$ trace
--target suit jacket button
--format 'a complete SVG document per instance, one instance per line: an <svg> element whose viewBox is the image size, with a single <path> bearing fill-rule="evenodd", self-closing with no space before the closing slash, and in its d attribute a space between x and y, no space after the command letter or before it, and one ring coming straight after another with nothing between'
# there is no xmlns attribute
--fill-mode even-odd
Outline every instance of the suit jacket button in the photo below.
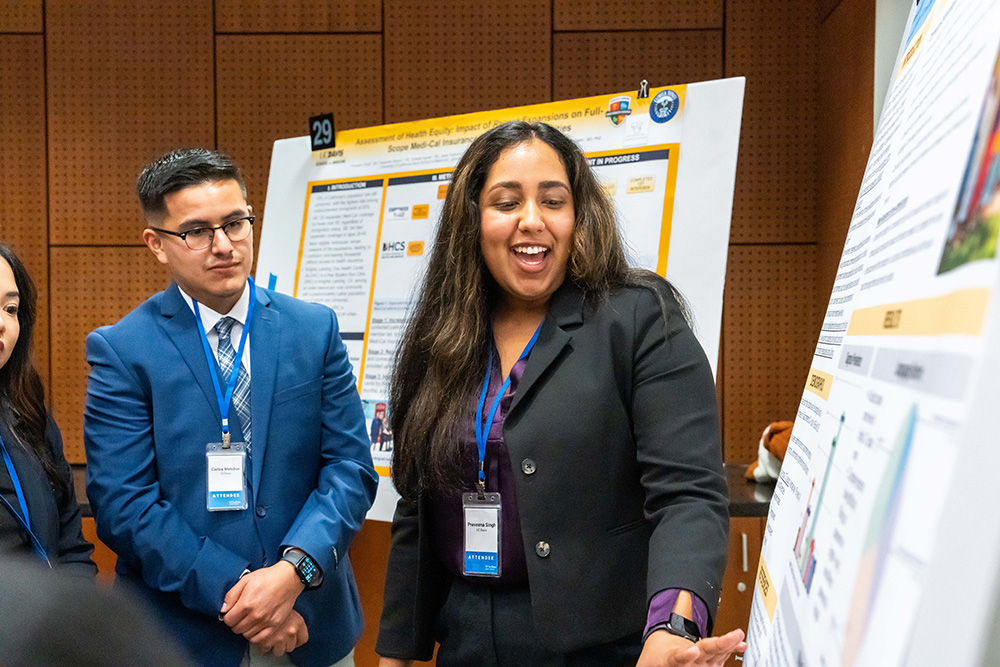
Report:
<svg viewBox="0 0 1000 667"><path fill-rule="evenodd" d="M260 506L259 505L256 509L256 515L261 518L265 517L267 512L265 508Z"/></svg>
<svg viewBox="0 0 1000 667"><path fill-rule="evenodd" d="M525 458L521 463L521 467L524 474L529 475L533 474L536 470L536 465L534 461L529 458Z"/></svg>
<svg viewBox="0 0 1000 667"><path fill-rule="evenodd" d="M551 550L550 546L547 542L543 541L536 542L535 548L536 554L540 557L544 558L549 556Z"/></svg>

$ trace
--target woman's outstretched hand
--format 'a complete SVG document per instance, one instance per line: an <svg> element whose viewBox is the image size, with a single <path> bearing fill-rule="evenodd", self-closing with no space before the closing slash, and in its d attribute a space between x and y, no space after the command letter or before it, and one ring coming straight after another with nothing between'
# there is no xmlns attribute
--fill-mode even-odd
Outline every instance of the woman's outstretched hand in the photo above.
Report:
<svg viewBox="0 0 1000 667"><path fill-rule="evenodd" d="M740 653L746 650L743 630L737 629L721 636L705 638L695 643L662 630L655 631L646 639L637 667L722 667L733 653Z"/></svg>

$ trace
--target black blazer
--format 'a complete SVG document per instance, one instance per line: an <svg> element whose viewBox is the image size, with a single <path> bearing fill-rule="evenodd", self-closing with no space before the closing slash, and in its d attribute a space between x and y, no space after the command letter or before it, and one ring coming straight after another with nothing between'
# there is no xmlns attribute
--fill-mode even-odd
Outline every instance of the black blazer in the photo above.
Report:
<svg viewBox="0 0 1000 667"><path fill-rule="evenodd" d="M685 321L665 280L648 286L617 289L596 305L585 302L582 292L568 281L556 292L506 419L504 436L515 471L515 485L536 626L547 649L565 653L642 632L650 598L662 589L679 588L695 592L714 616L726 560L728 512L715 387L705 354ZM450 577L435 557L430 535L429 501L399 501L394 519L381 625L376 649L382 656L428 660L434 649L434 621L448 590Z"/></svg>
<svg viewBox="0 0 1000 667"><path fill-rule="evenodd" d="M56 491L39 462L20 445L16 442L5 424L0 423L0 432L20 481L31 518L32 530L45 549L52 565L64 565L80 574L96 575L97 569L90 557L94 547L82 536L81 521L81 510L74 495L72 472L64 455L61 435L51 415L47 422L46 441L52 452L68 491ZM11 506L19 509L18 498L12 493L4 496ZM7 468L0 463L0 474L7 478ZM0 502L0 513L9 514L9 509Z"/></svg>

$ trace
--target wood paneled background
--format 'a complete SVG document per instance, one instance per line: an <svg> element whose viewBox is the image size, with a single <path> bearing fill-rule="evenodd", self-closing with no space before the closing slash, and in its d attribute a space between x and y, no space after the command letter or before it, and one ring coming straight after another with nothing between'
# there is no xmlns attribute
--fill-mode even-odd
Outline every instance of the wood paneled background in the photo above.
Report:
<svg viewBox="0 0 1000 667"><path fill-rule="evenodd" d="M83 463L82 408L86 382L84 336L97 326L114 322L166 282L166 275L140 243L141 219L133 191L136 174L144 163L173 147L207 146L231 153L247 172L250 202L263 211L271 145L278 138L305 135L308 116L332 110L341 129L635 89L644 77L654 86L730 76L747 77L725 300L720 388L727 461L753 460L760 431L769 421L794 417L871 141L874 0L507 0L501 3L472 0L183 0L155 3L108 0L0 0L0 237L21 255L38 283L41 301L36 353L71 462ZM366 526L352 552L365 599L381 592L387 526ZM358 664L375 631L370 617Z"/></svg>

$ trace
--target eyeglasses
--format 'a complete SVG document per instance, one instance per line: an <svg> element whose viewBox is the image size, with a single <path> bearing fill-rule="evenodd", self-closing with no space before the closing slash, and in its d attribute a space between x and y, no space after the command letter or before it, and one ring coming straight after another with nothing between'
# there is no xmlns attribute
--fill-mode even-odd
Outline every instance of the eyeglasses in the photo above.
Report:
<svg viewBox="0 0 1000 667"><path fill-rule="evenodd" d="M229 240L234 242L243 240L248 237L256 216L248 216L233 220L219 226L199 227L182 232L176 232L160 228L150 227L153 231L177 237L183 240L191 250L201 250L209 248L212 244L217 230L221 230Z"/></svg>

